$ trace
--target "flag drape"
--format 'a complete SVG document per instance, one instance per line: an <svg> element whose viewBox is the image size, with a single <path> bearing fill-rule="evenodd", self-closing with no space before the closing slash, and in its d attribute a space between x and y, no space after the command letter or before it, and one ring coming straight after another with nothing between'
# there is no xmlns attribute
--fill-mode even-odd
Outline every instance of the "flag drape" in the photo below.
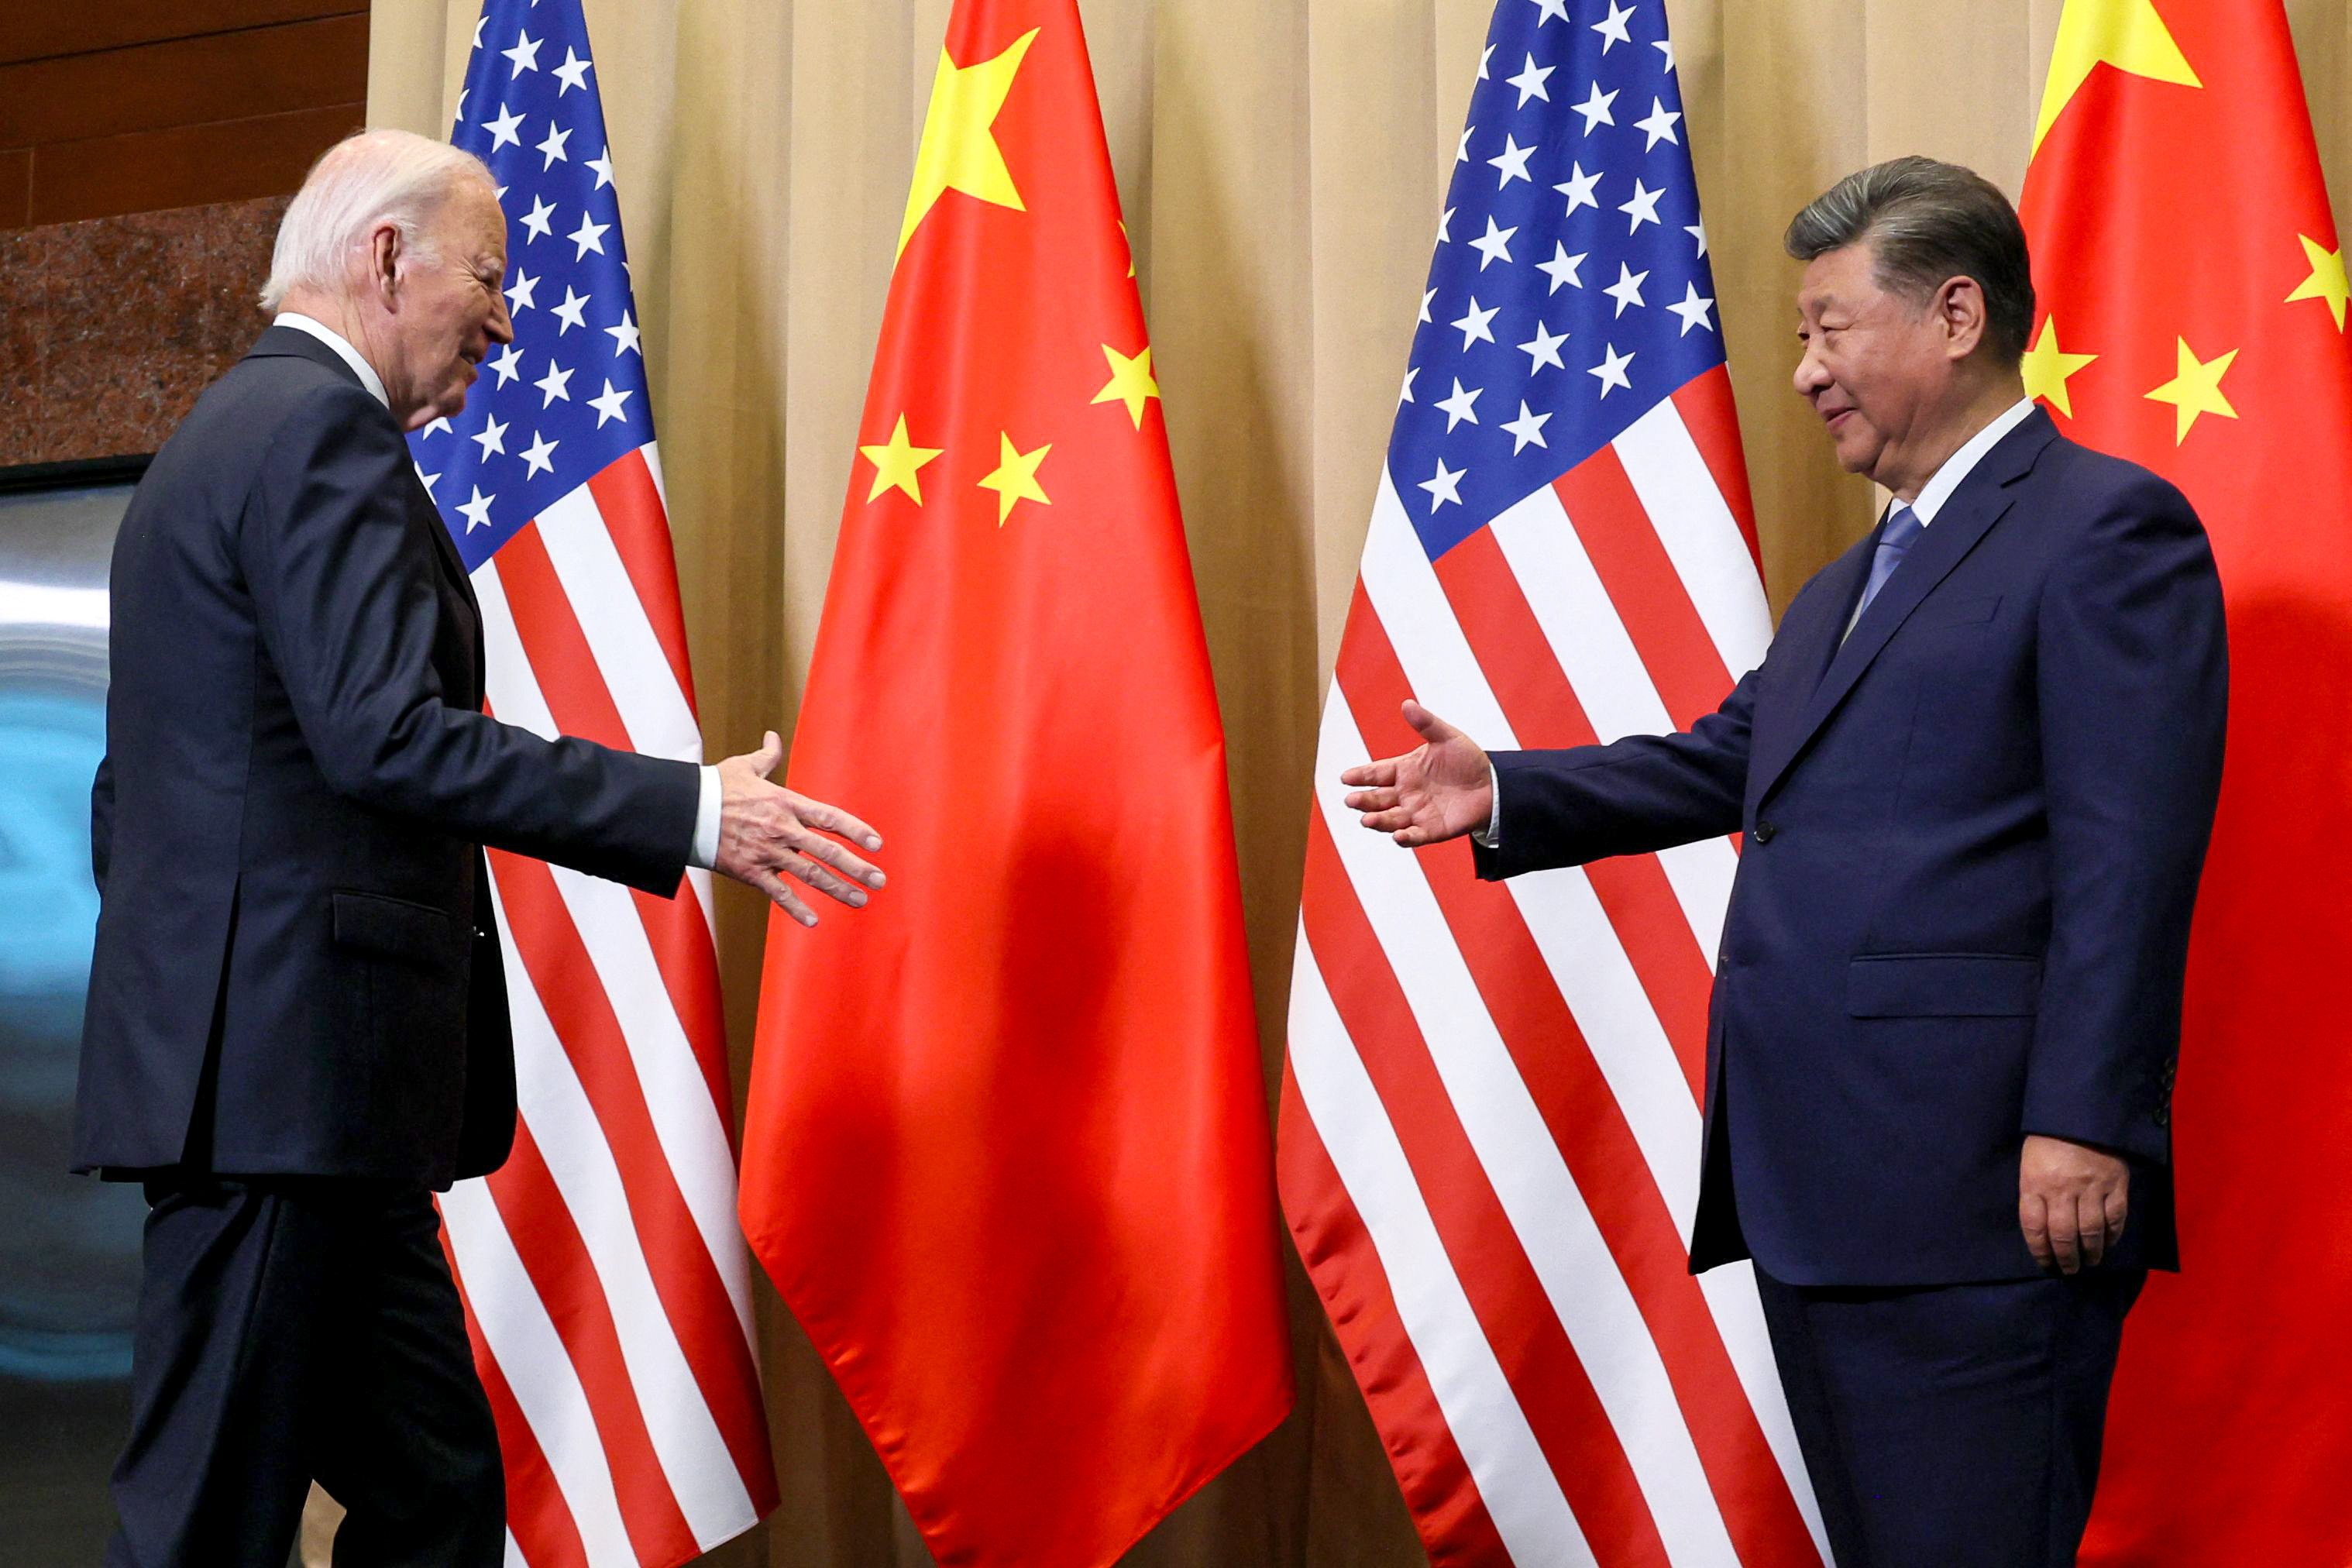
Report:
<svg viewBox="0 0 2352 1568"><path fill-rule="evenodd" d="M1223 739L1145 332L1076 0L960 0L951 13L918 153L836 552L787 776L792 787L856 812L882 833L889 886L861 911L827 911L814 931L772 921L747 1123L741 1215L751 1243L841 1385L939 1562L1047 1568L1105 1563L1277 1422L1291 1400L1265 1109L1243 935Z"/></svg>
<svg viewBox="0 0 2352 1568"><path fill-rule="evenodd" d="M1725 838L1484 886L1461 843L1409 854L1360 826L1338 781L1344 768L1417 743L1398 710L1409 694L1490 748L1570 745L1687 727L1761 658L1771 633L1671 41L1659 6L1506 0L1496 8L1459 149L1318 746L1281 1109L1280 1184L1293 1234L1366 1397L1424 1543L1437 1564L1817 1563L1822 1535L1747 1265L1689 1276L1686 1251L1698 1186L1706 1006L1738 847Z"/></svg>
<svg viewBox="0 0 2352 1568"><path fill-rule="evenodd" d="M446 1246L502 1447L509 1493L509 1560L535 1568L672 1568L749 1528L778 1498L756 1363L748 1257L735 1225L731 1105L707 872L695 871L668 900L501 851L489 854L511 1016L520 1117L512 1157L489 1178L461 1183L441 1200ZM698 763L703 753L597 75L579 0L488 0L477 26L452 140L488 163L507 216L513 342L486 360L464 411L410 437L419 470L466 562L483 613L488 710L509 724Z"/></svg>
<svg viewBox="0 0 2352 1568"><path fill-rule="evenodd" d="M2033 250L2038 307L2026 380L2070 437L2149 467L2182 487L2210 531L2225 595L2231 671L2225 783L2195 920L2172 1127L2183 1273L2154 1278L2128 1325L2110 1408L2105 1465L2083 1562L2111 1564L2331 1563L2352 1560L2352 1512L2343 1501L2352 1461L2352 1362L2343 1332L2352 1297L2352 1093L2339 984L2352 960L2352 847L2342 824L2352 782L2352 356L2347 345L2347 280L2285 13L2278 0L2067 0L2021 205Z"/></svg>

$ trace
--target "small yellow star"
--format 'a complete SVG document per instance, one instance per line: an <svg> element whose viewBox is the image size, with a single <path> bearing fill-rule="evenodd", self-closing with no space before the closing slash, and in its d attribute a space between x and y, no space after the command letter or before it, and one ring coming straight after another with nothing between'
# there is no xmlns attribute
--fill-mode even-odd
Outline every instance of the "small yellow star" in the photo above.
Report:
<svg viewBox="0 0 2352 1568"><path fill-rule="evenodd" d="M1108 344L1101 345L1111 370L1111 378L1093 398L1091 404L1124 401L1136 428L1139 431L1145 401L1160 397L1160 390L1150 370L1151 350L1148 344L1133 358L1123 355Z"/></svg>
<svg viewBox="0 0 2352 1568"><path fill-rule="evenodd" d="M977 482L979 486L998 491L1000 529L1005 524L1014 505L1023 499L1050 505L1050 500L1038 483L1035 472L1052 448L1049 443L1025 454L1018 450L1006 433L1000 432L1000 463L997 468Z"/></svg>
<svg viewBox="0 0 2352 1568"><path fill-rule="evenodd" d="M2098 355L2063 353L2056 334L2053 315L2046 319L2038 340L2020 362L2027 396L2046 399L2062 413L2072 418L2072 410L2067 384L2069 378L2095 361Z"/></svg>
<svg viewBox="0 0 2352 1568"><path fill-rule="evenodd" d="M968 67L958 67L942 47L919 148L898 246L901 255L916 228L945 192L951 190L1018 211L1026 211L992 130L1037 29L1032 29L998 55Z"/></svg>
<svg viewBox="0 0 2352 1568"><path fill-rule="evenodd" d="M2145 395L2148 399L2174 404L2177 411L2176 445L2182 444L2200 415L2210 413L2231 418L2239 417L2221 389L2221 383L2239 352L2232 350L2210 362L2200 361L2184 340L2178 340L2177 377Z"/></svg>
<svg viewBox="0 0 2352 1568"><path fill-rule="evenodd" d="M2347 285L2347 270L2341 248L2330 252L2308 237L2297 236L2313 271L2286 299L2286 303L2313 299L2324 299L2329 307L2340 333L2345 329L2347 298L2352 298L2352 285Z"/></svg>
<svg viewBox="0 0 2352 1568"><path fill-rule="evenodd" d="M1131 237L1129 234L1128 228L1124 221L1120 219L1118 226L1123 240L1129 251L1129 258L1126 276L1132 279L1135 276L1135 266L1131 245Z"/></svg>
<svg viewBox="0 0 2352 1568"><path fill-rule="evenodd" d="M908 439L906 417L901 414L887 444L861 446L858 450L877 469L868 498L869 504L889 489L898 489L919 505L923 503L917 473L925 465L940 457L944 449L915 447Z"/></svg>

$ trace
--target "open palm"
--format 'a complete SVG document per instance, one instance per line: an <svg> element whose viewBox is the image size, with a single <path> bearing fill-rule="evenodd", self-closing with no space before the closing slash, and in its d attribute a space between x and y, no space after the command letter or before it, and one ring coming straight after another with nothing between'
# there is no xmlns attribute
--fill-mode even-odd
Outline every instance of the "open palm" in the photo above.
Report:
<svg viewBox="0 0 2352 1568"><path fill-rule="evenodd" d="M1402 715L1424 742L1409 753L1349 768L1339 781L1355 791L1345 798L1349 808L1360 811L1365 828L1389 833L1397 843L1411 848L1440 842L1486 826L1493 807L1491 769L1486 752L1466 736L1409 699L1402 706Z"/></svg>

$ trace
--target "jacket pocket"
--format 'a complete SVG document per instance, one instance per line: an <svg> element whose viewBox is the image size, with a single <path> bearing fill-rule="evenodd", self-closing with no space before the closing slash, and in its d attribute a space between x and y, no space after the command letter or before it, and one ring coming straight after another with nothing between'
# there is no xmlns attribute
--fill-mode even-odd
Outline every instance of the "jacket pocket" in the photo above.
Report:
<svg viewBox="0 0 2352 1568"><path fill-rule="evenodd" d="M338 946L436 968L455 967L466 955L467 937L454 916L434 907L386 896L350 891L331 893L332 942Z"/></svg>
<svg viewBox="0 0 2352 1568"><path fill-rule="evenodd" d="M1915 616L1915 623L1919 629L1945 626L1970 626L1990 622L2001 603L2001 595L1985 597L1956 599L1946 603L1931 599L1921 605Z"/></svg>
<svg viewBox="0 0 2352 1568"><path fill-rule="evenodd" d="M2042 977L2042 961L2030 956L1983 954L1898 954L1864 956L1850 962L1847 1013L1855 1017L1956 1016L2016 1016L2036 1013Z"/></svg>

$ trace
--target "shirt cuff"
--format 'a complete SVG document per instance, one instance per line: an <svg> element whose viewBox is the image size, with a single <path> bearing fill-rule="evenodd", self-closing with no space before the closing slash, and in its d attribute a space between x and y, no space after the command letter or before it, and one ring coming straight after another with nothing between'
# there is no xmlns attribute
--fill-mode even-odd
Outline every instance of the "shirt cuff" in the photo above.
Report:
<svg viewBox="0 0 2352 1568"><path fill-rule="evenodd" d="M708 869L714 868L719 850L723 786L716 765L702 765L700 794L689 864L692 868Z"/></svg>
<svg viewBox="0 0 2352 1568"><path fill-rule="evenodd" d="M1490 798L1492 803L1489 820L1483 828L1474 829L1471 836L1475 843L1484 848L1494 848L1499 841L1500 808L1498 773L1490 759L1489 767Z"/></svg>

